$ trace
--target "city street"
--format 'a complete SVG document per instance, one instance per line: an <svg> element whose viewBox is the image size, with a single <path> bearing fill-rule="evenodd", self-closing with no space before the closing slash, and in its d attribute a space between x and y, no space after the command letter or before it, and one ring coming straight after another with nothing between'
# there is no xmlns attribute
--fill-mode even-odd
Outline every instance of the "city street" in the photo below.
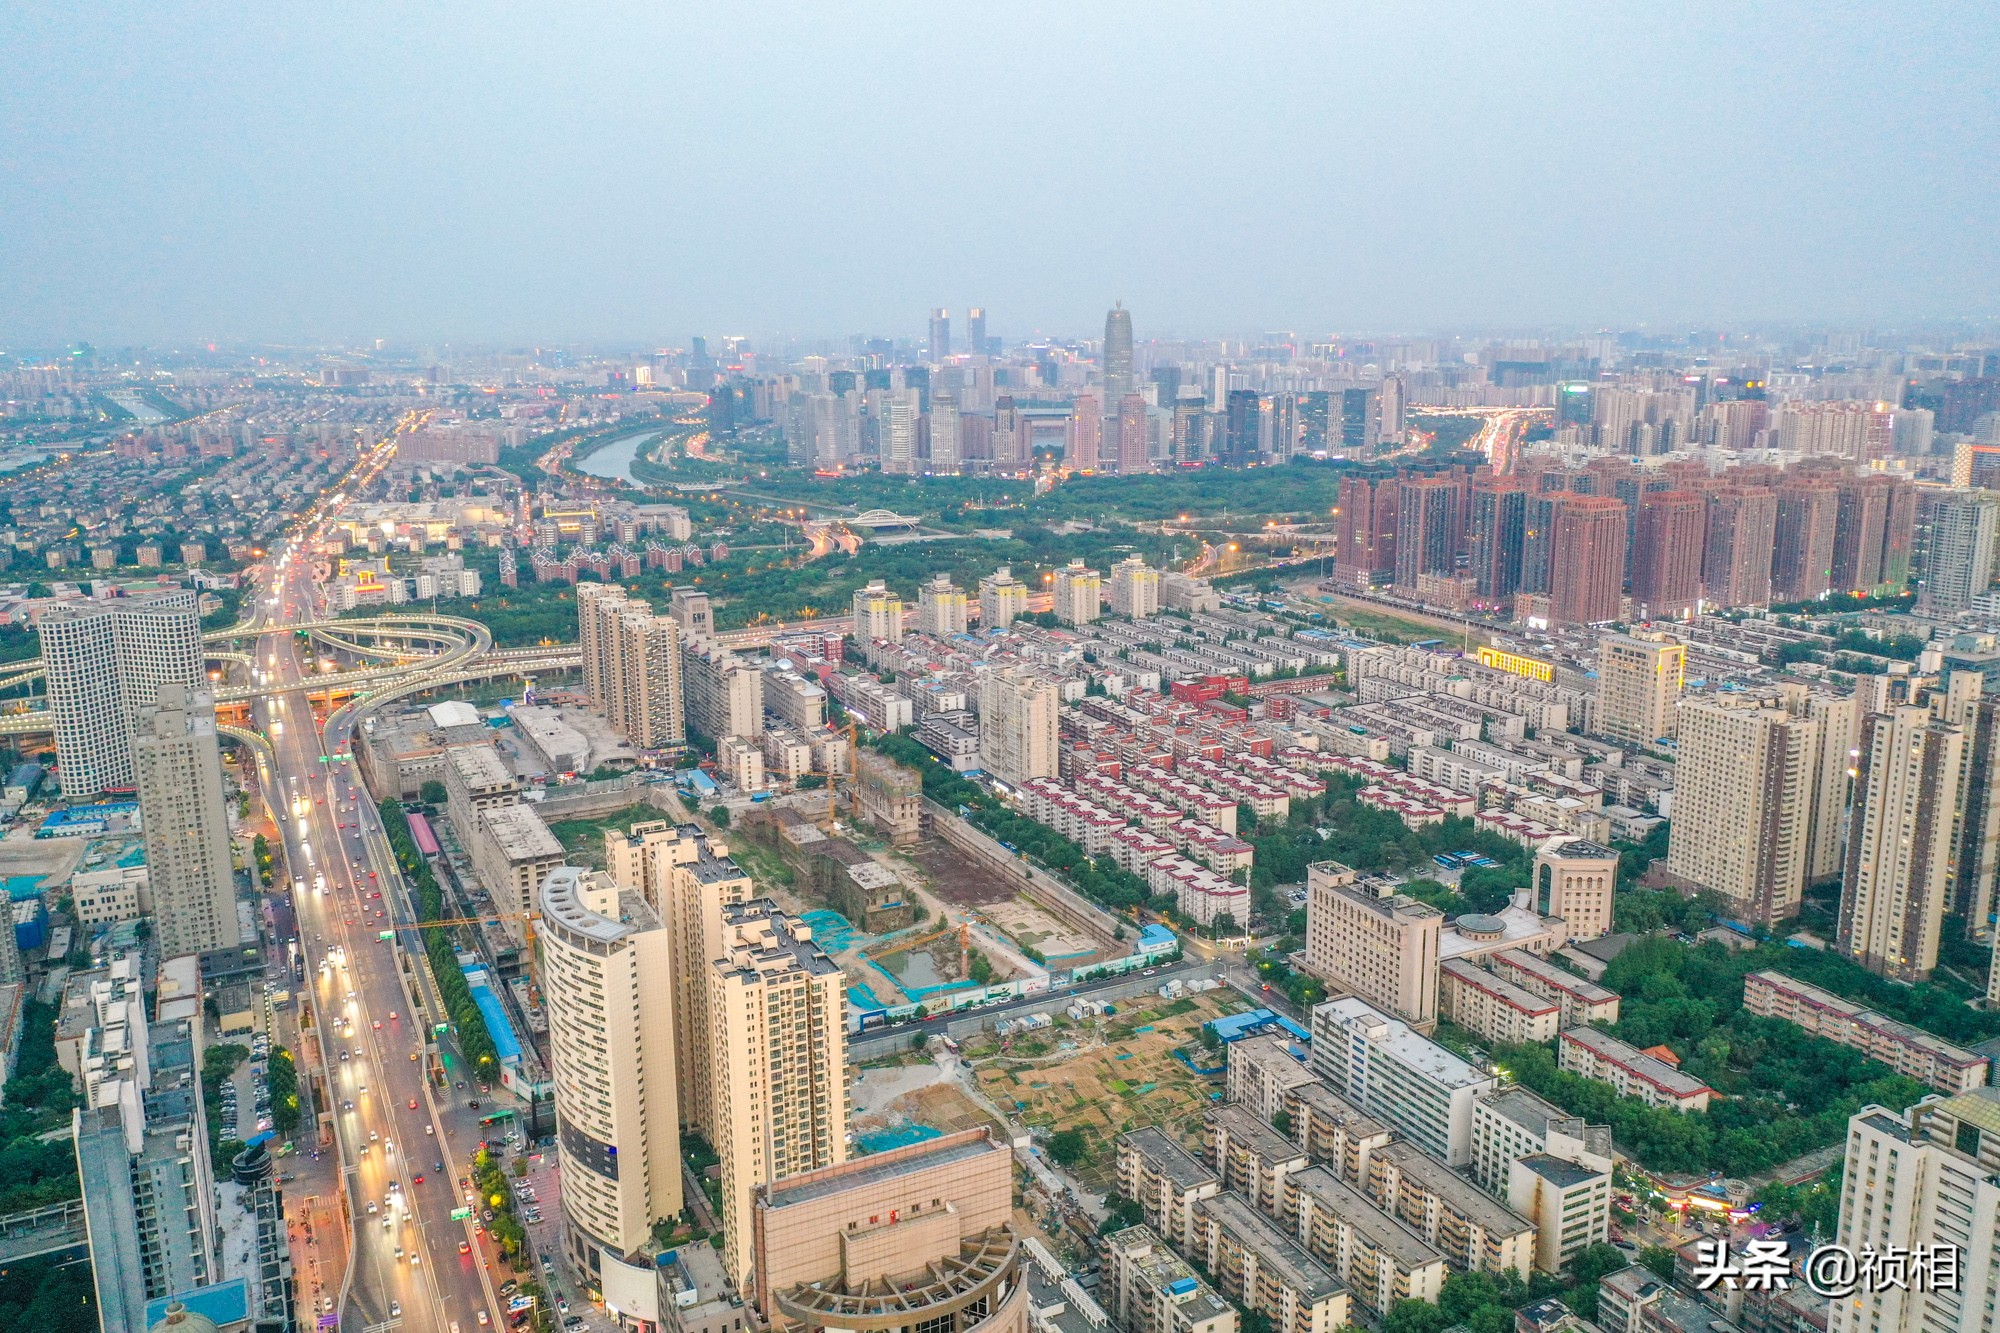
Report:
<svg viewBox="0 0 2000 1333"><path fill-rule="evenodd" d="M268 785L293 883L306 975L299 998L317 1020L319 1069L302 1064L301 1076L324 1076L336 1150L301 1168L338 1166L340 1183L322 1194L344 1194L354 1237L335 1298L342 1323L356 1327L383 1325L458 1333L499 1320L493 1277L472 1253L473 1221L450 1218L461 1205L456 1183L479 1137L479 1114L464 1104L476 1092L431 1084L430 1023L437 1022L435 1003L418 1006L404 971L404 937L381 935L413 917L372 805L347 764L325 761L345 741L348 713L338 713L323 740L304 690L272 697L259 705L258 727L270 740L276 766ZM260 614L272 631L259 640L254 673L286 683L308 678L296 637L283 626L312 618L311 570L304 561L279 559ZM327 1282L340 1264L322 1241L305 1256ZM323 1209L316 1215L313 1236L323 1239L331 1214Z"/></svg>

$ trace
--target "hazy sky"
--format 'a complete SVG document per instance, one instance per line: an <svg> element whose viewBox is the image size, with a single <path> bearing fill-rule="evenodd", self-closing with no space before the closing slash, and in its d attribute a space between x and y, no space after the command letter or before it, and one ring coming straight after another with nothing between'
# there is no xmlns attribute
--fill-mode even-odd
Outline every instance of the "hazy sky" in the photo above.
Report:
<svg viewBox="0 0 2000 1333"><path fill-rule="evenodd" d="M1413 330L1449 326L1689 324L1796 319L1875 324L2000 312L2000 4L1397 4L778 4L136 3L68 2L0 7L0 348L72 339L684 339L689 332L918 333L930 305L986 305L992 333L1095 333L1112 298L1132 306L1139 335Z"/></svg>

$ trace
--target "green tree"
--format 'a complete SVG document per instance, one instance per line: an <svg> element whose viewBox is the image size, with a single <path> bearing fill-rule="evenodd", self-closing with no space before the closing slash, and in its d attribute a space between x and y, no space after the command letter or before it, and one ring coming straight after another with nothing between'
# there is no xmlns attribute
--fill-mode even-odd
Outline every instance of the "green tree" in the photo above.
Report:
<svg viewBox="0 0 2000 1333"><path fill-rule="evenodd" d="M420 798L425 805L438 806L446 802L448 794L443 783L435 778L424 782L421 787Z"/></svg>
<svg viewBox="0 0 2000 1333"><path fill-rule="evenodd" d="M1109 1215L1101 1231L1108 1232L1139 1224L1144 1220L1142 1206L1135 1200L1114 1191L1105 1197L1105 1206Z"/></svg>
<svg viewBox="0 0 2000 1333"><path fill-rule="evenodd" d="M1672 1248L1663 1246L1649 1246L1639 1252L1639 1262L1663 1281L1671 1281L1675 1273L1676 1255Z"/></svg>
<svg viewBox="0 0 2000 1333"><path fill-rule="evenodd" d="M1066 1168L1082 1162L1088 1156L1088 1143L1080 1129L1068 1128L1051 1135L1046 1148L1048 1155L1057 1165Z"/></svg>
<svg viewBox="0 0 2000 1333"><path fill-rule="evenodd" d="M731 816L729 808L725 805L717 804L708 811L709 818L718 828L727 828L730 824Z"/></svg>

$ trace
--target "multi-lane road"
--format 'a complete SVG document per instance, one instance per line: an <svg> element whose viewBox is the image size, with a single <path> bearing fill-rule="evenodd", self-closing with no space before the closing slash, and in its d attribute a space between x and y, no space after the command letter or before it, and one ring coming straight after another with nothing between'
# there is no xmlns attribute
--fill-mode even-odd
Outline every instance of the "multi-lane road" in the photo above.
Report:
<svg viewBox="0 0 2000 1333"><path fill-rule="evenodd" d="M335 1143L297 1168L305 1191L343 1200L352 1232L344 1284L311 1317L337 1313L342 1328L396 1327L440 1333L464 1333L499 1322L501 1310L473 1218L453 1221L451 1212L473 1202L459 1184L478 1145L480 1112L467 1105L478 1089L455 1087L464 1065L434 1083L430 1024L438 1020L432 984L414 947L413 912L366 790L342 754L353 723L351 708L332 714L321 732L304 689L309 676L289 625L313 619L310 563L278 552L260 594L253 678L301 685L259 702L256 722L271 744L266 786L282 830L306 972L302 996L317 1018L321 1069L326 1078Z"/></svg>

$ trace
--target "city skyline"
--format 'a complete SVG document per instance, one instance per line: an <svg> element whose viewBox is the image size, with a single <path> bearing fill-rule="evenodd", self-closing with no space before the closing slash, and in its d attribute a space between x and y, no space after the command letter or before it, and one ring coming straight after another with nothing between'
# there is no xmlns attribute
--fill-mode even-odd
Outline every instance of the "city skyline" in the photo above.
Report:
<svg viewBox="0 0 2000 1333"><path fill-rule="evenodd" d="M652 337L661 328L921 329L926 309L984 306L997 336L1089 328L1115 297L1157 331L1774 320L1901 321L1979 316L2000 296L1992 174L1971 169L2000 128L1982 73L2000 42L2000 17L1960 5L1901 7L1892 60L1868 11L1782 5L1748 26L1720 16L1588 12L1294 11L1234 27L1224 48L1138 9L1028 9L911 28L889 18L775 10L699 27L701 57L664 66L647 53L690 49L685 16L610 5L558 23L484 13L436 11L423 22L364 7L315 16L224 15L195 4L137 19L105 5L10 16L0 28L16 70L0 101L20 203L0 225L0 341Z"/></svg>

